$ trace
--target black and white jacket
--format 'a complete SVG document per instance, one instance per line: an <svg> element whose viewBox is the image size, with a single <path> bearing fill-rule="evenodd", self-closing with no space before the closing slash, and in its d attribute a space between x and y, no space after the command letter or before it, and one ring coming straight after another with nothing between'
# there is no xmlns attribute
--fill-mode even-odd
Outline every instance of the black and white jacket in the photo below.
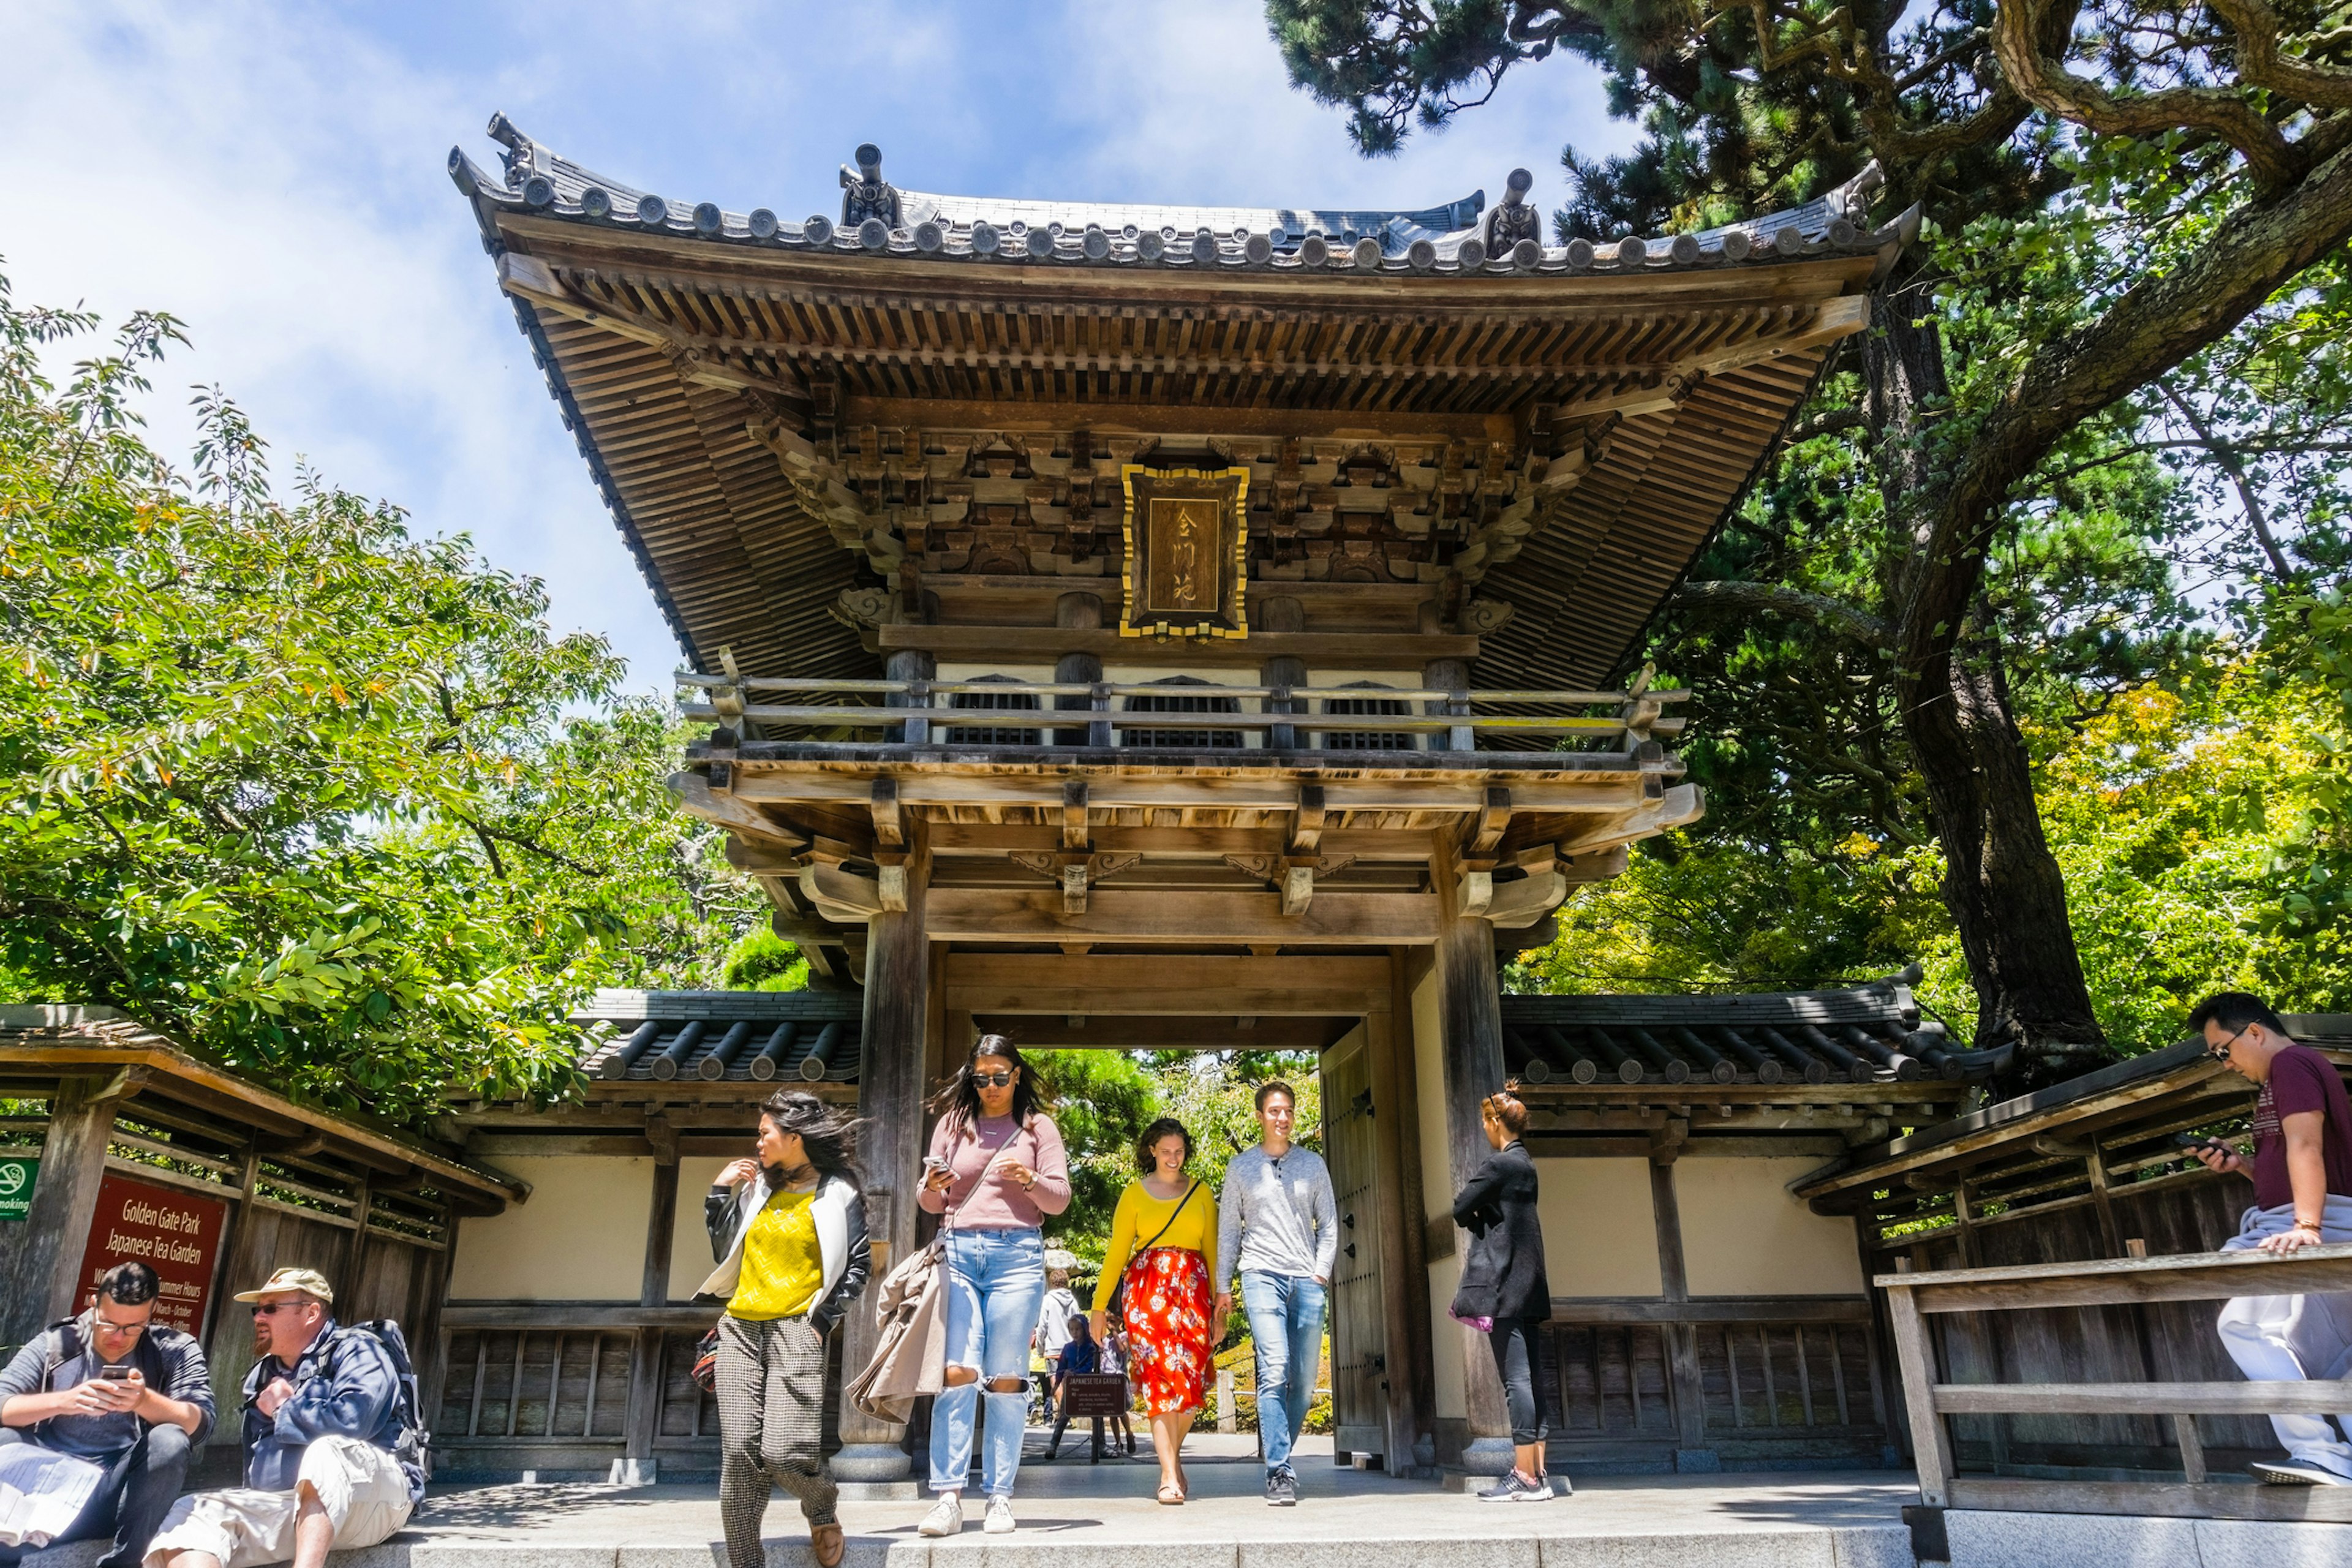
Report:
<svg viewBox="0 0 2352 1568"><path fill-rule="evenodd" d="M806 1315L820 1335L829 1333L866 1284L872 1264L863 1194L855 1184L839 1175L827 1175L820 1182L811 1206L818 1238L823 1278L820 1294ZM744 1235L771 1194L763 1180L754 1178L732 1187L714 1185L706 1197L706 1226L719 1266L698 1288L697 1297L731 1298L739 1285Z"/></svg>

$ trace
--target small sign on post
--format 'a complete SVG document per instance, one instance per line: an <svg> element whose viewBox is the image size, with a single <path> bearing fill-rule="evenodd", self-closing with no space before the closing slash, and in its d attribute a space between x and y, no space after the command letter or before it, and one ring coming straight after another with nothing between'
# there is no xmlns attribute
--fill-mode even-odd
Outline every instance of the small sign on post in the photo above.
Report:
<svg viewBox="0 0 2352 1568"><path fill-rule="evenodd" d="M0 1160L0 1221L22 1221L26 1218L37 1182L40 1161L35 1157L12 1158Z"/></svg>

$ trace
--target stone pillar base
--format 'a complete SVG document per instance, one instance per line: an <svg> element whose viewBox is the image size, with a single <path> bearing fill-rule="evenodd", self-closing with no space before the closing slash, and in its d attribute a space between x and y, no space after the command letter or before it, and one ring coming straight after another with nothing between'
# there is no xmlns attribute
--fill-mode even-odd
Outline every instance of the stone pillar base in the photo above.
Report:
<svg viewBox="0 0 2352 1568"><path fill-rule="evenodd" d="M898 1446L884 1444L854 1444L846 1445L831 1458L830 1468L836 1480L846 1482L885 1482L901 1480L910 1474L911 1459Z"/></svg>
<svg viewBox="0 0 2352 1568"><path fill-rule="evenodd" d="M1499 1478L1511 1472L1516 1466L1516 1448L1507 1436L1482 1436L1474 1438L1464 1447L1460 1463L1465 1474L1475 1478Z"/></svg>
<svg viewBox="0 0 2352 1568"><path fill-rule="evenodd" d="M646 1487L657 1484L658 1460L652 1458L620 1458L613 1460L607 1484L624 1487Z"/></svg>

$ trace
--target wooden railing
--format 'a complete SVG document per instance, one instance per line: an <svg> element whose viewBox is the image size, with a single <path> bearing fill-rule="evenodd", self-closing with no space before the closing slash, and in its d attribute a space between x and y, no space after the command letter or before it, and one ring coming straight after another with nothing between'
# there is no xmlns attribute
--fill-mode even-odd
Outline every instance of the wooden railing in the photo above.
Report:
<svg viewBox="0 0 2352 1568"><path fill-rule="evenodd" d="M1627 690L1502 689L1096 682L757 678L679 671L682 715L738 729L747 723L799 728L894 731L908 745L933 744L932 728L1038 731L1040 745L1111 745L1122 731L1209 730L1263 735L1277 750L1313 745L1310 736L1368 732L1426 737L1430 751L1473 752L1480 735L1570 737L1632 754L1654 739L1680 734L1687 721L1664 715L1664 706L1687 700L1688 691L1647 689L1641 682ZM985 698L989 706L955 706L957 696ZM759 700L761 692L800 698L793 701ZM1204 706L1158 707L1169 699ZM1150 709L1122 707L1132 700L1154 703Z"/></svg>
<svg viewBox="0 0 2352 1568"><path fill-rule="evenodd" d="M1931 1315L2225 1300L2231 1297L2352 1291L2352 1244L2278 1255L2247 1251L1884 1275L1874 1280L1886 1294L1923 1502L1930 1507L2240 1519L2352 1521L2352 1489L2255 1486L2214 1481L2208 1477L2194 1423L2199 1415L2334 1414L2352 1409L2352 1381L2017 1384L1939 1383L1934 1348L1924 1321ZM2183 1465L2183 1481L2058 1480L1958 1475L1947 1417L2009 1415L2168 1415L2174 1422Z"/></svg>

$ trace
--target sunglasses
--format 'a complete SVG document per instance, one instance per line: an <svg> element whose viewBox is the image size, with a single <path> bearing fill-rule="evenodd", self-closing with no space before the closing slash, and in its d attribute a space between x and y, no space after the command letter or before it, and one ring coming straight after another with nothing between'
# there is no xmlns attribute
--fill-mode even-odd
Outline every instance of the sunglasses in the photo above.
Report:
<svg viewBox="0 0 2352 1568"><path fill-rule="evenodd" d="M1015 1080L1016 1069L1007 1069L988 1073L974 1072L971 1076L971 1081L977 1086L997 1088L1009 1086Z"/></svg>
<svg viewBox="0 0 2352 1568"><path fill-rule="evenodd" d="M2230 1058L2231 1051L2237 1040L2255 1025L2248 1024L2218 1046L2208 1046L2208 1055L2216 1062L2225 1062Z"/></svg>
<svg viewBox="0 0 2352 1568"><path fill-rule="evenodd" d="M250 1307L251 1314L256 1317L264 1317L272 1315L282 1310L290 1310L301 1304L293 1302L278 1302L277 1303L253 1303Z"/></svg>

